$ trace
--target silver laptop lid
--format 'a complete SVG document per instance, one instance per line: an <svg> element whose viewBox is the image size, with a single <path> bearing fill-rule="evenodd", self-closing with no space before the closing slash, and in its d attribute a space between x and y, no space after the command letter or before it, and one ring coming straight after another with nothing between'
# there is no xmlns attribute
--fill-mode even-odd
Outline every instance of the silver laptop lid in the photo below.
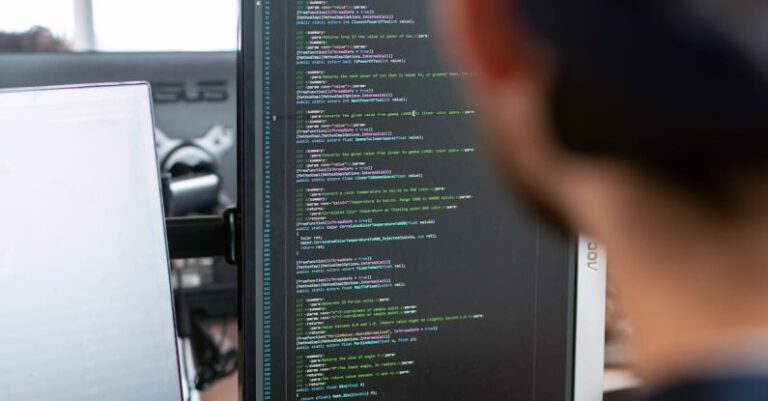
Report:
<svg viewBox="0 0 768 401"><path fill-rule="evenodd" d="M0 400L113 401L168 401L181 399L162 204L156 161L149 85L140 84L0 91L0 273Z"/></svg>

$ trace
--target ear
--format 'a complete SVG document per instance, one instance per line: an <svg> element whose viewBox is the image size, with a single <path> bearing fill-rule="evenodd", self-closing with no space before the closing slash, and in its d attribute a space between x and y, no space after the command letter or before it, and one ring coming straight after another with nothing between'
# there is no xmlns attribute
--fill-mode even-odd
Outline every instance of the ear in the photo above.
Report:
<svg viewBox="0 0 768 401"><path fill-rule="evenodd" d="M555 216L558 194L552 193L561 187L559 182L562 175L560 167L565 156L554 139L549 124L545 63L541 62L541 52L534 48L533 42L524 36L522 26L514 11L514 0L434 0L435 13L445 49L458 68L467 71L477 72L478 76L467 83L468 92L479 109L491 151L504 175L522 196L544 209L550 209Z"/></svg>
<svg viewBox="0 0 768 401"><path fill-rule="evenodd" d="M515 0L433 0L434 9L445 52L459 69L480 73L465 85L468 93L478 109L479 122L485 129L490 152L493 156L502 175L517 192L517 196L569 227L598 233L584 213L592 210L594 201L586 195L594 194L595 190L587 190L599 175L594 172L600 170L595 163L585 161L563 148L555 138L550 122L548 95L553 66L546 47L527 34L515 11Z"/></svg>
<svg viewBox="0 0 768 401"><path fill-rule="evenodd" d="M443 43L447 54L452 55L455 62L465 69L480 73L482 80L489 84L498 79L503 79L522 72L525 67L524 46L523 34L514 9L514 0L434 0L434 8L438 17L436 26L445 39Z"/></svg>

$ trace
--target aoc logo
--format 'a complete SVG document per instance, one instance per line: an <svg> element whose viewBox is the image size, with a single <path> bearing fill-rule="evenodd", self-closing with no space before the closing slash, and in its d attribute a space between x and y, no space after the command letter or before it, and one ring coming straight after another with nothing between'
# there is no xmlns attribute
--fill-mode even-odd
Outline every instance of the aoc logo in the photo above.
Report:
<svg viewBox="0 0 768 401"><path fill-rule="evenodd" d="M177 103L216 103L225 102L230 99L228 88L228 82L225 80L202 80L189 83L181 81L173 81L151 82L154 102L162 104Z"/></svg>
<svg viewBox="0 0 768 401"><path fill-rule="evenodd" d="M586 253L587 267L594 272L598 272L601 264L602 251L598 242L590 239L587 243L587 251Z"/></svg>

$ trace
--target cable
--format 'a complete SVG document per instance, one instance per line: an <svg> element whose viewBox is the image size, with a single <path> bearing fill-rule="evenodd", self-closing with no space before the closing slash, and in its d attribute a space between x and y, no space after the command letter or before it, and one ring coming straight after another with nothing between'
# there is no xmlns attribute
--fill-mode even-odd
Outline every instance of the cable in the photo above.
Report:
<svg viewBox="0 0 768 401"><path fill-rule="evenodd" d="M186 340L182 339L181 344L181 356L183 368L183 374L185 379L186 385L186 401L192 401L192 396L193 384L194 378L191 377L189 370L187 352L187 347ZM181 272L181 269L177 269L173 271L176 276L177 287L181 290L184 288L183 280Z"/></svg>
<svg viewBox="0 0 768 401"><path fill-rule="evenodd" d="M191 377L188 366L188 362L186 349L187 347L185 341L182 341L181 351L181 355L184 374L185 379L187 388L186 401L192 401L192 395L193 387L192 383L194 379Z"/></svg>

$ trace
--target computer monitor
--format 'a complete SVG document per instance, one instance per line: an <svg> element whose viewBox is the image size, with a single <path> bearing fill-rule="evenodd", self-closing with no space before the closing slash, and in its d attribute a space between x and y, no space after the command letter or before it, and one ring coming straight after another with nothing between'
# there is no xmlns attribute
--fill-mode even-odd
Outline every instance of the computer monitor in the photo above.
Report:
<svg viewBox="0 0 768 401"><path fill-rule="evenodd" d="M598 244L588 239L564 236L541 222L508 195L475 131L476 110L463 99L457 87L474 73L444 66L436 49L426 0L308 1L242 0L240 177L242 218L241 281L241 384L244 400L267 401L378 400L473 400L598 401L602 396L605 266Z"/></svg>
<svg viewBox="0 0 768 401"><path fill-rule="evenodd" d="M166 171L174 161L195 163L209 154L216 156L214 169L221 179L219 207L228 207L236 202L237 188L236 160L237 154L233 144L237 124L236 51L217 52L42 53L9 53L0 55L0 88L8 88L107 82L145 81L151 84L155 121L158 137L170 137L159 150L160 163ZM204 305L227 304L227 315L234 318L237 314L235 289L238 273L222 260L218 260L211 276L193 277L192 284L198 282L213 291L226 295L205 300ZM217 127L225 128L232 138L219 144L210 135ZM171 215L180 212L177 207L167 207L165 212ZM206 153L195 152L191 144L205 147ZM187 325L182 324L181 334L188 335ZM94 169L103 167L93 163ZM23 198L31 194L18 194ZM212 213L204 210L195 213ZM184 315L181 322L187 321ZM206 201L198 197L197 201Z"/></svg>
<svg viewBox="0 0 768 401"><path fill-rule="evenodd" d="M189 141L204 136L214 126L228 127L234 131L236 124L236 52L168 52L138 53L33 53L1 54L0 59L0 88L5 88L109 82L146 81L152 85L156 126L170 138ZM224 148L218 170L221 175L224 193L234 199L236 195L236 151Z"/></svg>

